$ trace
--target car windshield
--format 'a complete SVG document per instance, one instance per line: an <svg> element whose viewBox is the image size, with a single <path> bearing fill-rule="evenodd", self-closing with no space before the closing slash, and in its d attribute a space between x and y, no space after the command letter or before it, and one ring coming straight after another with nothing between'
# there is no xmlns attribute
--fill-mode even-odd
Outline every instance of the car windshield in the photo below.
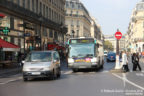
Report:
<svg viewBox="0 0 144 96"><path fill-rule="evenodd" d="M51 52L33 52L29 54L28 55L25 61L28 62L50 62L52 60L51 56Z"/></svg>
<svg viewBox="0 0 144 96"><path fill-rule="evenodd" d="M83 44L79 45L71 45L70 48L70 52L69 57L93 57L94 55L94 44Z"/></svg>

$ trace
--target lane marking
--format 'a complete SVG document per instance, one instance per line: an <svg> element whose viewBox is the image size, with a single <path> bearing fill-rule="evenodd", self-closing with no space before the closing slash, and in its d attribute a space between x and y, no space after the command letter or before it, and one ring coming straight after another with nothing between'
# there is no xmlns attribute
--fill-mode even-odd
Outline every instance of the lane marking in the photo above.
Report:
<svg viewBox="0 0 144 96"><path fill-rule="evenodd" d="M127 78L125 73L122 73L123 77L124 88L125 86L126 88L126 82Z"/></svg>
<svg viewBox="0 0 144 96"><path fill-rule="evenodd" d="M108 73L110 71L108 70L104 70L106 71L102 71L102 73Z"/></svg>
<svg viewBox="0 0 144 96"><path fill-rule="evenodd" d="M73 73L71 72L73 71L68 71L63 74L67 75Z"/></svg>
<svg viewBox="0 0 144 96"><path fill-rule="evenodd" d="M140 89L144 91L144 87L138 85L131 81L127 79L125 79L125 83L126 82ZM112 73L114 76L122 80L123 80L123 77L120 76L116 74Z"/></svg>

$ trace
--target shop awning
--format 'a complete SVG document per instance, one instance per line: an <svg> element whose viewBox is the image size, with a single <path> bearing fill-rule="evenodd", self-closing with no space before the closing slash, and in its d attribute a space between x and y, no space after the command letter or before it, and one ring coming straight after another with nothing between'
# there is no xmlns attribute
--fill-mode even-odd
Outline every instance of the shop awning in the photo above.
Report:
<svg viewBox="0 0 144 96"><path fill-rule="evenodd" d="M9 42L5 41L1 39L0 40L0 47L2 50L3 51L20 51L20 47L16 45Z"/></svg>

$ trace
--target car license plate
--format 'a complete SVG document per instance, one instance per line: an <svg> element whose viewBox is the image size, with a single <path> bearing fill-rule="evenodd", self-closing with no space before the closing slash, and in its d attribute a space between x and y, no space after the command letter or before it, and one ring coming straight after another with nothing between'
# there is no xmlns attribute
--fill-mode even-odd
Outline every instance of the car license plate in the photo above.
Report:
<svg viewBox="0 0 144 96"><path fill-rule="evenodd" d="M33 72L30 74L35 75L40 75L40 72Z"/></svg>

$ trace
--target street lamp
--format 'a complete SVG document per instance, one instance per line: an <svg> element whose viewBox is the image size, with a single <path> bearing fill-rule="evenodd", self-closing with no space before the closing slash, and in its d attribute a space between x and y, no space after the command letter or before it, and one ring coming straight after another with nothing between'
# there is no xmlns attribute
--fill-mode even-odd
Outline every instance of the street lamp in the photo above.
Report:
<svg viewBox="0 0 144 96"><path fill-rule="evenodd" d="M39 33L40 37L40 50L42 50L42 41L41 34L42 26L42 22L43 18L42 17L42 13L40 11L39 15L40 27L40 35Z"/></svg>

